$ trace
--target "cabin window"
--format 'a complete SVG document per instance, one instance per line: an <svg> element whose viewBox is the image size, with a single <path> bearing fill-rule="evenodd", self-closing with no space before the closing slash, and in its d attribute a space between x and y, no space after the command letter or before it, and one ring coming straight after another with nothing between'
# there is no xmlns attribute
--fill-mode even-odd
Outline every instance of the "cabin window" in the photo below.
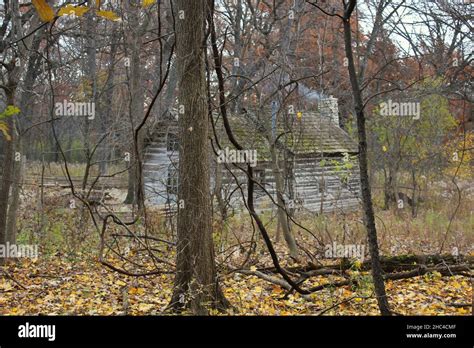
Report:
<svg viewBox="0 0 474 348"><path fill-rule="evenodd" d="M175 152L179 151L179 144L177 135L172 133L169 133L167 136L167 151L170 151Z"/></svg>
<svg viewBox="0 0 474 348"><path fill-rule="evenodd" d="M170 166L168 169L167 184L166 182L167 189L167 193L171 195L177 195L178 193L178 173L177 169L173 166Z"/></svg>

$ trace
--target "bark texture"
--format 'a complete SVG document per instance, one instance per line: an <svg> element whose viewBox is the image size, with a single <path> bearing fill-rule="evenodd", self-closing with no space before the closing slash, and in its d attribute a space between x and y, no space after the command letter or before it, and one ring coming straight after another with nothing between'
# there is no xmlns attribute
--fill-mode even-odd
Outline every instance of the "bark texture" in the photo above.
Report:
<svg viewBox="0 0 474 348"><path fill-rule="evenodd" d="M208 314L210 308L226 306L226 302L218 285L214 256L214 249L212 237L210 187L209 127L206 88L204 50L205 36L204 32L207 7L207 0L176 0L176 34L179 100L180 109L185 111L179 117L180 148L179 153L179 203L177 230L177 270L171 306L177 309L190 309L194 314L203 315Z"/></svg>

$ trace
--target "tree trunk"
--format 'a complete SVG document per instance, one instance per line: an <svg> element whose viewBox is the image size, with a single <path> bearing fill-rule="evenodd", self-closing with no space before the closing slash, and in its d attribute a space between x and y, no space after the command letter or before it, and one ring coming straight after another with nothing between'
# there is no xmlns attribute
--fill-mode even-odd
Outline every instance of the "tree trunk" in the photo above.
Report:
<svg viewBox="0 0 474 348"><path fill-rule="evenodd" d="M180 149L179 154L179 199L184 205L180 204L178 211L177 242L177 269L171 305L174 309L190 309L196 315L208 314L210 308L220 308L226 306L226 302L218 284L217 273L215 265L212 235L210 189L210 163L208 135L209 131L205 74L204 47L204 30L207 7L207 0L177 0L176 36L178 69L179 103L184 107L184 112L179 118Z"/></svg>
<svg viewBox="0 0 474 348"><path fill-rule="evenodd" d="M392 176L390 168L388 171L388 175L386 174L385 173L384 180L384 210L389 210L392 200L393 195L392 182Z"/></svg>
<svg viewBox="0 0 474 348"><path fill-rule="evenodd" d="M7 239L7 215L11 184L12 186L14 163L14 145L15 137L13 117L9 117L4 121L6 122L11 136L10 140L5 139L3 167L2 173L0 193L0 245L6 245ZM7 105L14 105L14 91L15 87L12 86L6 90L7 98ZM6 261L4 257L0 257L0 265L4 265Z"/></svg>
<svg viewBox="0 0 474 348"><path fill-rule="evenodd" d="M12 166L13 164L12 175L13 181L11 182L10 193L8 204L6 228L6 240L11 245L16 244L17 236L17 214L20 198L20 194L26 159L26 149L31 147L29 143L29 138L22 133L32 116L32 100L34 100L33 87L38 74L38 70L40 55L38 51L44 34L44 30L38 30L34 36L27 38L24 45L25 49L21 50L21 55L29 55L28 64L26 69L26 73L22 81L19 81L18 74L20 68L12 72L13 84L20 83L20 87L10 91L6 94L12 93L10 103L14 102L14 94L17 89L19 93L19 105L21 109L21 113L14 118L11 125L10 132L13 138L11 152L13 157ZM17 22L16 27L16 33L17 37L22 37L21 23ZM33 19L31 25L35 28L38 24L37 19ZM20 157L18 162L16 155L17 151ZM19 11L17 7L14 11ZM30 47L27 51L25 47Z"/></svg>
<svg viewBox="0 0 474 348"><path fill-rule="evenodd" d="M126 35L128 41L127 45L130 62L130 79L129 83L130 97L130 120L132 137L134 137L136 124L140 122L144 114L144 103L145 91L143 86L142 65L141 57L142 39L148 23L146 20L140 26L139 10L127 3L125 8L130 11L130 19L131 27L129 31ZM144 147L144 138L143 131L138 133L138 137L131 142L131 160L128 172L129 177L128 182L128 192L124 203L137 204L139 212L142 212L144 207L144 190L143 183L141 152Z"/></svg>
<svg viewBox="0 0 474 348"><path fill-rule="evenodd" d="M371 257L372 272L373 280L379 308L382 315L391 315L385 288L379 253L375 220L372 201L370 184L368 174L367 147L367 140L365 122L364 106L355 68L352 50L352 40L350 20L351 14L355 6L355 0L351 0L347 7L343 22L344 28L345 50L348 62L348 67L356 112L359 143L359 158L360 174L364 219L368 235L369 246L369 250Z"/></svg>
<svg viewBox="0 0 474 348"><path fill-rule="evenodd" d="M285 202L283 198L284 186L284 180L282 172L279 164L275 146L272 146L271 152L272 160L273 172L275 179L277 198L278 207L277 211L278 215L278 225L281 229L283 233L283 236L288 247L289 253L293 259L298 260L298 250L295 239L290 229L287 213L284 208L287 207L287 202Z"/></svg>
<svg viewBox="0 0 474 348"><path fill-rule="evenodd" d="M114 26L111 38L111 45L109 59L109 66L107 74L107 80L104 89L104 100L99 102L98 106L100 122L100 133L104 138L99 150L99 171L101 175L106 175L108 171L111 154L110 153L112 149L111 142L111 134L109 134L111 125L111 106L113 102L113 93L115 81L115 71L117 48L116 40L119 35L118 31Z"/></svg>
<svg viewBox="0 0 474 348"><path fill-rule="evenodd" d="M84 72L87 77L87 83L90 88L91 93L87 97L89 98L88 102L96 103L96 90L97 86L96 81L96 76L97 69L96 60L96 43L95 39L96 33L95 8L95 2L89 2L89 11L86 15L86 48L87 60ZM85 167L82 185L82 190L86 189L90 174L92 162L90 139L91 141L90 133L91 125L89 119L86 117L84 126L83 141L84 153L86 160L86 167Z"/></svg>
<svg viewBox="0 0 474 348"><path fill-rule="evenodd" d="M412 217L415 218L417 217L417 207L418 201L417 192L417 187L418 187L416 179L416 171L413 167L411 171L413 188L412 191L412 206L411 204L412 212Z"/></svg>
<svg viewBox="0 0 474 348"><path fill-rule="evenodd" d="M222 167L218 164L216 162L215 169L215 185L214 194L216 198L219 211L221 218L222 223L224 226L225 221L227 218L227 203L225 200L222 181L223 177L222 172Z"/></svg>
<svg viewBox="0 0 474 348"><path fill-rule="evenodd" d="M16 222L17 218L17 214L19 203L19 199L23 176L25 162L26 160L26 156L21 155L20 161L16 161L14 158L13 164L14 166L13 171L13 175L14 181L12 184L10 202L8 209L7 220L7 236L6 240L12 245L16 244L17 238L17 227ZM21 143L18 137L17 143L13 145L18 149L18 150L22 148ZM16 130L12 128L11 132L16 132ZM15 147L12 152L15 154ZM15 136L19 136L16 133Z"/></svg>

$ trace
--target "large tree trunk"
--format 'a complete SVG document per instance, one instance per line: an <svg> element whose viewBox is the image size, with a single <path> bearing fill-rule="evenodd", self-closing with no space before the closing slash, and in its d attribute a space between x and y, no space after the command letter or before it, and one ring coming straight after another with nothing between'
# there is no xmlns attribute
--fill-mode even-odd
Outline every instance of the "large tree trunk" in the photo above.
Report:
<svg viewBox="0 0 474 348"><path fill-rule="evenodd" d="M4 159L2 165L3 169L2 172L0 194L0 245L6 245L7 239L7 215L9 204L10 191L12 183L14 170L14 145L15 137L13 117L8 117L5 122L7 123L11 138L10 140L5 140L4 153L3 151ZM14 105L14 93L16 86L12 86L6 90L7 98L7 105ZM5 258L0 257L0 265L2 265L6 262Z"/></svg>
<svg viewBox="0 0 474 348"><path fill-rule="evenodd" d="M357 119L357 123L359 143L359 156L360 176L364 216L364 220L368 234L369 250L371 256L372 274L379 308L382 315L391 315L388 300L386 294L381 264L380 261L374 213L371 195L371 191L368 173L367 148L367 140L365 124L364 106L360 88L355 68L352 50L352 40L350 20L356 1L351 0L346 9L343 23L344 27L345 51L348 61L348 67L353 94Z"/></svg>
<svg viewBox="0 0 474 348"><path fill-rule="evenodd" d="M8 214L10 198L10 193L14 176L14 159L15 143L17 139L14 126L16 116L11 116L4 121L7 125L11 138L10 140L5 139L4 144L3 153L2 174L0 184L0 245L5 245L8 240ZM12 65L7 68L8 83L1 88L5 91L6 102L6 106L11 105L15 105L15 95L17 88L19 79L20 67L16 66L18 56L14 56L16 57L11 61ZM13 2L11 9L13 16L11 23L11 37L14 39L21 37L22 33L19 12L19 6L17 2ZM6 258L0 257L0 266L6 262ZM0 53L3 53L3 47Z"/></svg>
<svg viewBox="0 0 474 348"><path fill-rule="evenodd" d="M179 158L179 200L183 203L178 210L177 243L177 270L171 306L176 309L189 308L195 314L207 314L209 308L216 308L226 305L225 300L218 284L212 236L210 189L209 125L207 109L204 50L204 30L207 7L207 0L177 0L176 34L178 69L179 103L184 107L184 112L179 118L180 145Z"/></svg>
<svg viewBox="0 0 474 348"><path fill-rule="evenodd" d="M32 91L38 72L39 62L41 58L39 53L40 44L44 34L43 29L36 31L35 35L25 39L25 44L21 54L23 56L29 54L28 63L25 76L20 83L19 81L19 73L20 67L11 72L12 76L11 88L6 94L9 99L10 106L14 104L16 89L20 93L19 106L21 109L21 113L13 118L9 129L12 136L11 148L9 149L12 157L11 165L13 165L12 172L12 178L8 202L6 228L6 241L11 245L16 244L17 227L16 223L17 219L17 215L20 199L20 194L26 157L26 150L29 146L29 138L24 136L22 133L32 116L32 109L31 102L34 98ZM16 25L16 33L17 37L22 37L21 23L17 20ZM35 27L39 24L37 18L33 18L31 26ZM20 88L16 88L16 82L20 84ZM17 151L21 157L17 159ZM19 11L16 6L15 11ZM25 50L28 46L28 51Z"/></svg>

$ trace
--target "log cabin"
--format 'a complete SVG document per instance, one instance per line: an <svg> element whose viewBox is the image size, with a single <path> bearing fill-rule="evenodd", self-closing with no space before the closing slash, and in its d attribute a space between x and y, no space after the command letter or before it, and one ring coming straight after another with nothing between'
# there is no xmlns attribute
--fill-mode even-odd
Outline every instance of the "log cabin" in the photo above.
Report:
<svg viewBox="0 0 474 348"><path fill-rule="evenodd" d="M332 97L320 100L315 111L299 111L274 107L229 115L229 121L233 134L244 150L239 152L229 141L220 115L213 115L213 125L210 131L212 137L210 153L211 159L211 186L214 201L220 211L236 211L244 209L247 192L247 166L252 165L255 182L255 207L260 211L276 209L277 196L279 193L287 209L317 213L354 210L359 207L360 184L358 161L358 146L339 125L339 113L337 99ZM143 171L146 201L150 205L171 209L177 206L179 149L177 113L168 113L157 125L147 138Z"/></svg>

